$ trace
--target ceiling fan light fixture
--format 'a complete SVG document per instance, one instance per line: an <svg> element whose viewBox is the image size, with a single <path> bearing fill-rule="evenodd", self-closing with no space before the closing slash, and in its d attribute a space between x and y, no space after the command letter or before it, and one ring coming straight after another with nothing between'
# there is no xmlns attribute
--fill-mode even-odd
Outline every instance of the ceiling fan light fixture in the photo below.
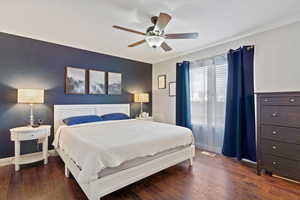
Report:
<svg viewBox="0 0 300 200"><path fill-rule="evenodd" d="M151 35L147 35L145 39L150 47L155 48L160 47L161 45L165 40L166 39L162 36Z"/></svg>
<svg viewBox="0 0 300 200"><path fill-rule="evenodd" d="M128 28L123 27L115 25L114 24L113 28L145 36L145 38L144 39L128 45L128 47L135 47L139 45L144 44L145 42L152 48L156 48L160 47L166 52L171 51L172 49L165 41L165 40L174 39L197 39L199 35L197 32L191 33L177 33L165 34L165 29L166 27L169 23L172 18L171 16L166 13L160 13L159 16L155 16L151 18L152 26L148 27L145 33Z"/></svg>

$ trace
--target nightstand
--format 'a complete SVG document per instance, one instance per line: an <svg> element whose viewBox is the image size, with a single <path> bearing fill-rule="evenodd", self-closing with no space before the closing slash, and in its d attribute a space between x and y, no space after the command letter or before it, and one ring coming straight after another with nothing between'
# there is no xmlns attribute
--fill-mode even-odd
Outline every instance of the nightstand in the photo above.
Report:
<svg viewBox="0 0 300 200"><path fill-rule="evenodd" d="M41 126L36 128L28 127L30 126L25 127L21 127L10 129L11 135L11 140L14 141L15 145L15 159L14 163L15 165L15 169L17 172L20 168L21 163L22 164L26 164L43 160L45 165L48 163L48 137L50 136L50 132L51 126L47 125L43 125ZM39 153L32 155L20 155L20 147L21 141L27 141L29 140L38 140L43 143L43 151Z"/></svg>
<svg viewBox="0 0 300 200"><path fill-rule="evenodd" d="M153 117L138 117L135 119L139 120L152 121L153 121Z"/></svg>

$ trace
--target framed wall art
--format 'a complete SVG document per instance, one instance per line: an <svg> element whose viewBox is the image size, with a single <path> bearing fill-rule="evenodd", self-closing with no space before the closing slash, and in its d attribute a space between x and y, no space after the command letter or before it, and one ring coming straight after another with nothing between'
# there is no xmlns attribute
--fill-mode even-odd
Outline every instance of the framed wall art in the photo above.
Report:
<svg viewBox="0 0 300 200"><path fill-rule="evenodd" d="M66 94L85 94L86 92L86 70L84 69L72 67L66 67L65 72L65 90Z"/></svg>
<svg viewBox="0 0 300 200"><path fill-rule="evenodd" d="M106 94L106 73L104 71L94 70L89 70L89 94L96 94L94 95L102 94Z"/></svg>
<svg viewBox="0 0 300 200"><path fill-rule="evenodd" d="M166 87L166 75L159 75L158 78L158 89L165 89Z"/></svg>
<svg viewBox="0 0 300 200"><path fill-rule="evenodd" d="M169 96L172 97L176 96L176 82L169 82Z"/></svg>
<svg viewBox="0 0 300 200"><path fill-rule="evenodd" d="M109 72L108 73L108 94L111 95L121 95L122 93L122 75L121 73Z"/></svg>

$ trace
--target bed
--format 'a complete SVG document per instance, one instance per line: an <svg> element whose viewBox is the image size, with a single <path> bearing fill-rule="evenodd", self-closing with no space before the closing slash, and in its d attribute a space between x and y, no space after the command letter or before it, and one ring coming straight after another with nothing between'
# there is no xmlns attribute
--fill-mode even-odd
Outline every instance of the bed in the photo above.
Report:
<svg viewBox="0 0 300 200"><path fill-rule="evenodd" d="M98 200L102 197L121 188L174 165L186 160L192 165L195 152L193 137L190 130L184 128L166 124L135 119L98 122L77 125L69 127L63 124L62 120L68 117L87 115L100 115L111 113L124 113L130 116L130 104L98 104L94 105L54 105L54 124L55 138L53 144L57 152L65 164L65 174L67 178L71 173L89 199L92 200Z"/></svg>

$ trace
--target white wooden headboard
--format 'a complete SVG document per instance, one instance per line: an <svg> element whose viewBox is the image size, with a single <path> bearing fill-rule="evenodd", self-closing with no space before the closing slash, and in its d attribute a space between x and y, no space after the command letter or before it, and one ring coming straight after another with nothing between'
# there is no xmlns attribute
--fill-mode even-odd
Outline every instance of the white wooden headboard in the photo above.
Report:
<svg viewBox="0 0 300 200"><path fill-rule="evenodd" d="M54 105L54 132L55 134L59 126L63 123L62 120L66 118L74 116L91 115L101 115L111 113L124 113L130 116L130 104L80 104L76 105Z"/></svg>

